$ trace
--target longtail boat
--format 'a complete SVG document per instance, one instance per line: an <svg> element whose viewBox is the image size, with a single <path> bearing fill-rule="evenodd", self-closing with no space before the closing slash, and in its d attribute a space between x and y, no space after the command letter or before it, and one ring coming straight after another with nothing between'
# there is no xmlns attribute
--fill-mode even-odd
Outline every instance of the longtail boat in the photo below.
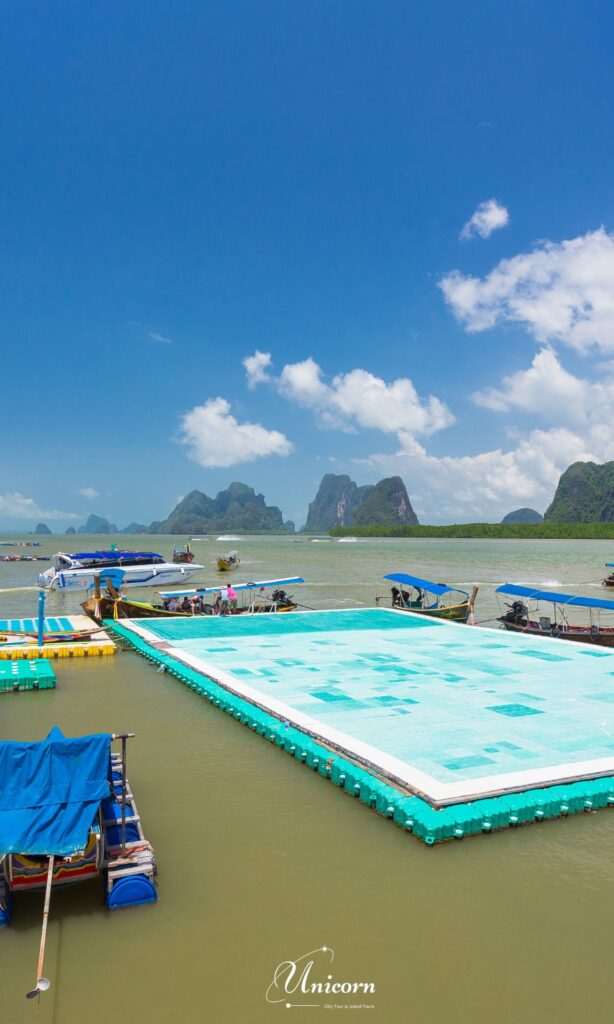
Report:
<svg viewBox="0 0 614 1024"><path fill-rule="evenodd" d="M194 555L190 548L189 544L186 543L183 549L177 549L173 546L173 553L172 562L178 564L191 564L194 560Z"/></svg>
<svg viewBox="0 0 614 1024"><path fill-rule="evenodd" d="M11 922L13 893L44 889L48 897L52 889L102 876L106 906L113 909L155 902L157 898L154 876L156 872L154 852L144 835L140 820L125 773L127 740L134 733L90 735L67 739L56 726L41 742L0 742L0 789L5 799L0 801L0 926ZM122 740L122 754L111 752L113 740Z"/></svg>
<svg viewBox="0 0 614 1024"><path fill-rule="evenodd" d="M603 579L602 585L606 587L614 587L614 572ZM606 563L606 568L614 568L614 563Z"/></svg>
<svg viewBox="0 0 614 1024"><path fill-rule="evenodd" d="M506 584L496 589L496 593L517 599L506 605L508 611L497 618L502 627L506 630L538 637L549 637L609 647L614 647L614 626L601 626L600 621L594 621L601 611L614 612L614 602L598 598L588 598L512 584ZM567 612L569 608L582 608L588 612L589 624L572 624L567 621ZM546 602L553 605L553 615L539 615L539 602ZM534 608L530 608L528 602L535 602Z"/></svg>
<svg viewBox="0 0 614 1024"><path fill-rule="evenodd" d="M290 585L304 582L304 577L294 577L248 582L234 585L233 589L244 598L243 603L234 605L221 599L226 585L185 590L160 591L156 596L160 599L150 603L127 599L111 587L106 595L99 594L89 598L81 605L86 614L101 624L105 619L142 618L189 617L196 615L252 614L294 611L298 605L284 588Z"/></svg>
<svg viewBox="0 0 614 1024"><path fill-rule="evenodd" d="M392 608L461 623L466 623L472 614L478 588L474 586L471 595L461 589L442 583L437 583L404 573L392 573L382 577L398 585L391 588L389 601ZM378 605L384 598L377 596L375 601Z"/></svg>
<svg viewBox="0 0 614 1024"><path fill-rule="evenodd" d="M217 557L217 567L218 571L223 572L231 571L237 568L241 562L237 552L230 552L223 556Z"/></svg>

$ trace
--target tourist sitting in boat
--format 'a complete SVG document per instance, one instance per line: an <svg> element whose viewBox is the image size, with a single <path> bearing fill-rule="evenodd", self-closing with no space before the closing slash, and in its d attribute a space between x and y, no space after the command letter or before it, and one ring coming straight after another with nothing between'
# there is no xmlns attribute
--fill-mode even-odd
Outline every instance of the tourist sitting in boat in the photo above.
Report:
<svg viewBox="0 0 614 1024"><path fill-rule="evenodd" d="M390 573L383 577L394 584L390 590L392 607L400 610L466 623L472 611L478 587L474 586L471 596L463 590L443 583L437 583L405 573ZM376 605L383 599L376 595Z"/></svg>
<svg viewBox="0 0 614 1024"><path fill-rule="evenodd" d="M236 592L231 585L226 588L228 600L230 611L236 613L237 609L237 596Z"/></svg>
<svg viewBox="0 0 614 1024"><path fill-rule="evenodd" d="M416 596L413 600L409 591L395 587L391 587L392 607L409 608L421 607L423 600L423 593L419 590L416 591Z"/></svg>

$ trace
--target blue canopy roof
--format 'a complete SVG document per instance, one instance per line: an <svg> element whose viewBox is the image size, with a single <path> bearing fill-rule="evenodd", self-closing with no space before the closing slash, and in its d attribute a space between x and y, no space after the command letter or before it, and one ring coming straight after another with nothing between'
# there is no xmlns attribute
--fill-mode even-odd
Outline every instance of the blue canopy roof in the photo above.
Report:
<svg viewBox="0 0 614 1024"><path fill-rule="evenodd" d="M235 591L241 591L253 589L261 589L267 587L286 585L305 582L304 578L298 576L294 577L243 583L242 584L221 582L215 586L184 590L158 591L163 598L168 598L201 595L211 593L218 593L227 586L232 586Z"/></svg>
<svg viewBox="0 0 614 1024"><path fill-rule="evenodd" d="M525 597L537 600L542 600L557 604L562 604L590 608L599 608L614 611L614 602L598 598L592 598L580 597L552 591L544 591L539 589L511 584L506 584L496 589L496 593L517 597Z"/></svg>
<svg viewBox="0 0 614 1024"><path fill-rule="evenodd" d="M110 734L99 734L66 739L58 727L54 727L44 741L36 742L0 742L0 856L11 853L68 856L83 850L100 803L110 792Z"/></svg>
<svg viewBox="0 0 614 1024"><path fill-rule="evenodd" d="M441 596L447 593L454 592L460 593L466 596L466 592L444 584L439 584L414 576L402 573L392 573L382 577L401 584L410 586Z"/></svg>

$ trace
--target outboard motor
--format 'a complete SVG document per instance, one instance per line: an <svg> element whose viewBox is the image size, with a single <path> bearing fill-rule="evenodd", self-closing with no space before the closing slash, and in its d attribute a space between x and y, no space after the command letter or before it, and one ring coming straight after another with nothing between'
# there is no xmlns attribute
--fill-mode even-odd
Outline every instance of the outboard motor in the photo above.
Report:
<svg viewBox="0 0 614 1024"><path fill-rule="evenodd" d="M515 624L519 624L528 619L528 607L521 601L514 601L505 617L506 620Z"/></svg>

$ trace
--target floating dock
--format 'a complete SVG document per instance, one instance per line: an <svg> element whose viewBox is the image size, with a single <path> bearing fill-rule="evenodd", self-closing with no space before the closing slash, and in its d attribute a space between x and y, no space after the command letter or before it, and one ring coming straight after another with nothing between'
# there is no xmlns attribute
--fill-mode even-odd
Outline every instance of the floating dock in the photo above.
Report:
<svg viewBox="0 0 614 1024"><path fill-rule="evenodd" d="M0 619L0 660L22 660L29 659L95 656L115 654L116 646L105 630L97 630L84 638L71 641L47 642L39 649L36 638L38 627L38 618L17 619ZM44 634L75 633L91 630L94 624L87 615L72 615L44 618ZM34 634L29 636L20 634Z"/></svg>
<svg viewBox="0 0 614 1024"><path fill-rule="evenodd" d="M206 698L427 843L474 834L614 804L614 651L548 638L537 640L496 630L465 627L396 610L368 609L356 611L296 612L289 616L272 615L124 621L104 624Z"/></svg>
<svg viewBox="0 0 614 1024"><path fill-rule="evenodd" d="M56 685L54 671L48 660L40 658L0 663L0 693L53 689Z"/></svg>

